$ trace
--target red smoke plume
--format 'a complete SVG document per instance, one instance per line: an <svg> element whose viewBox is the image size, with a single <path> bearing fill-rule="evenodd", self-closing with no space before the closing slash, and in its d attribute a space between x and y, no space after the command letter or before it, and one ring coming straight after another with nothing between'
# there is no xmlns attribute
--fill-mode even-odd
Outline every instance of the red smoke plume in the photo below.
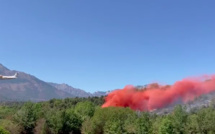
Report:
<svg viewBox="0 0 215 134"><path fill-rule="evenodd" d="M183 80L175 82L172 86L168 85L163 86L158 84L151 84L140 90L130 85L127 86L122 89L116 90L108 94L108 95L105 102L102 106L103 107L108 107L112 106L117 107L129 107L134 110L149 111L156 109L162 108L174 103L175 102L180 100L184 103L193 100L197 97L201 95L209 93L213 91L215 91L215 75L211 75L213 76L205 76L198 78L183 79Z"/></svg>

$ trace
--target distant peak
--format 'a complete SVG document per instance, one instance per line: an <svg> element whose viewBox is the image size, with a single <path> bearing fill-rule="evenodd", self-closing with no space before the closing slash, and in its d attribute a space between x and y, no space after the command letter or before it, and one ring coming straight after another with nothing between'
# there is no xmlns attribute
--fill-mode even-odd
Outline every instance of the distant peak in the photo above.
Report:
<svg viewBox="0 0 215 134"><path fill-rule="evenodd" d="M3 64L0 63L0 66L3 67L4 67Z"/></svg>
<svg viewBox="0 0 215 134"><path fill-rule="evenodd" d="M2 64L0 62L0 68L1 70L5 70L9 71L9 69Z"/></svg>

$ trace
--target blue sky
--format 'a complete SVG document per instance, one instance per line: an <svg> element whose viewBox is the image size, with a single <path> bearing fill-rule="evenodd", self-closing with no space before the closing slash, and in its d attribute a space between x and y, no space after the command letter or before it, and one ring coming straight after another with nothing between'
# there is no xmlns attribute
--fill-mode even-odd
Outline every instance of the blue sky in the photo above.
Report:
<svg viewBox="0 0 215 134"><path fill-rule="evenodd" d="M62 1L58 0L15 0L11 1L3 0L0 3L0 62L10 69L22 71L33 75L45 81L60 83L66 83L74 87L80 88L89 92L113 90L117 88L123 88L126 84L138 85L142 85L153 82L172 83L185 77L206 74L213 74L215 70L215 0L209 0L205 1L195 0L138 0L89 0L85 1L75 0L66 0Z"/></svg>

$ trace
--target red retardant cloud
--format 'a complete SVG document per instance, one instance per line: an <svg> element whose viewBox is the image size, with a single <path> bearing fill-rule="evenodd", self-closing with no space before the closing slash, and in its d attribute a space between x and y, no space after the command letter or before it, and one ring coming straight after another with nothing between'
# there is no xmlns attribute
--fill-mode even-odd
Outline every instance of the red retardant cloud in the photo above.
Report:
<svg viewBox="0 0 215 134"><path fill-rule="evenodd" d="M155 109L159 109L175 103L175 102L180 100L184 103L188 102L193 100L201 95L209 93L213 91L215 91L215 75L211 75L213 76L205 76L197 78L184 79L180 81L175 82L173 85L167 85L163 86L158 84L150 84L145 87L146 88L139 89L133 86L129 85L125 87L122 89L116 90L108 94L102 107L129 107L134 110L146 111L150 111Z"/></svg>

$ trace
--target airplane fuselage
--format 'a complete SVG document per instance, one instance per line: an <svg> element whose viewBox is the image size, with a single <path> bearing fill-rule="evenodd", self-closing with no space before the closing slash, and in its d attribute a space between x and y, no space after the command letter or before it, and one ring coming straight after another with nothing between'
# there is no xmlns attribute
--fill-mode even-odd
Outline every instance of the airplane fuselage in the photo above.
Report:
<svg viewBox="0 0 215 134"><path fill-rule="evenodd" d="M15 75L11 76L6 76L0 75L0 80L11 79L16 79L17 77L17 72Z"/></svg>

